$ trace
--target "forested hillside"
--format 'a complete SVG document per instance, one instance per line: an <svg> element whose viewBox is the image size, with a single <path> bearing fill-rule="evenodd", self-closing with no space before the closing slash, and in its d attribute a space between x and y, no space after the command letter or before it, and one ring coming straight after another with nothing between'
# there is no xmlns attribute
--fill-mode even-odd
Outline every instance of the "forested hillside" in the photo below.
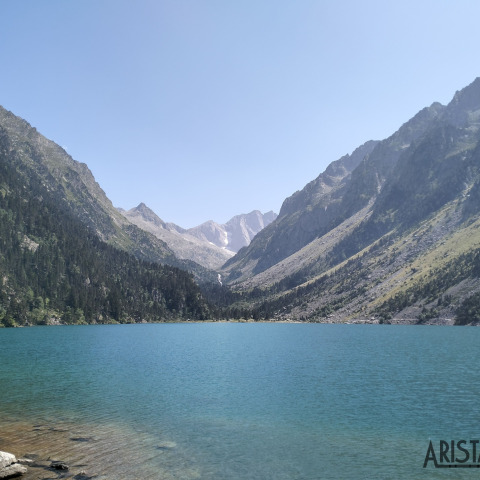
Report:
<svg viewBox="0 0 480 480"><path fill-rule="evenodd" d="M0 128L0 323L6 326L55 323L89 323L161 321L211 318L214 313L202 296L191 274L174 267L160 265L141 260L100 240L97 234L60 206L53 191L43 184L39 177L20 175L14 166L13 156L17 154L11 146L6 130Z"/></svg>

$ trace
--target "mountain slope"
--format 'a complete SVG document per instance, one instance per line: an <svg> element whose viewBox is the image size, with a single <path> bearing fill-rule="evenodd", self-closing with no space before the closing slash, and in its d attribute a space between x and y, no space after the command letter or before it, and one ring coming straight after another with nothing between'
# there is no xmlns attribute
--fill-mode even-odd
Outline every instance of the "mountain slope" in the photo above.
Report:
<svg viewBox="0 0 480 480"><path fill-rule="evenodd" d="M255 274L262 272L302 248L310 242L334 228L363 208L377 195L386 179L402 153L416 139L422 135L444 108L439 104L434 104L420 112L389 138L381 142L370 141L355 150L351 155L347 155L329 165L323 173L301 191L294 194L284 201L277 220L257 236L247 249L226 263L225 271L230 281L246 278L243 271L251 271Z"/></svg>
<svg viewBox="0 0 480 480"><path fill-rule="evenodd" d="M212 318L214 313L202 296L190 273L171 267L143 261L102 241L74 215L59 204L57 192L36 175L27 176L17 170L11 160L16 151L12 151L9 138L0 132L0 276L0 326L63 323L99 323L179 320Z"/></svg>
<svg viewBox="0 0 480 480"><path fill-rule="evenodd" d="M24 120L0 107L0 131L8 154L8 160L26 180L36 175L48 190L53 195L61 208L75 216L103 240L136 256L140 259L173 265L193 271L197 277L213 279L214 275L194 263L179 260L171 249L162 241L142 230L130 222L116 209L95 180L87 166L72 159L62 148L39 133Z"/></svg>
<svg viewBox="0 0 480 480"><path fill-rule="evenodd" d="M143 203L127 211L120 209L118 210L131 222L165 242L179 259L188 259L213 270L218 269L241 248L249 245L254 236L274 220L278 216L273 212L268 212L264 214L257 210L253 211L248 214L242 214L234 217L225 224L219 224L213 221L206 222L198 226L186 230L172 223L167 223L162 220L150 209Z"/></svg>
<svg viewBox="0 0 480 480"><path fill-rule="evenodd" d="M206 222L198 226L187 230L188 234L197 238L215 245L231 252L237 252L242 248L249 245L253 238L264 228L277 218L277 215L272 211L262 214L259 210L255 210L247 214L243 214L235 216L224 225L211 221Z"/></svg>
<svg viewBox="0 0 480 480"><path fill-rule="evenodd" d="M480 79L456 94L446 107L436 103L420 112L385 141L367 144L353 154L363 156L333 188L328 191L329 172L346 160L336 161L317 179L285 201L278 218L252 241L251 245L227 262L223 273L244 303L247 298L256 304L252 314L257 318L287 318L326 321L354 320L371 321L443 321L452 323L464 311L475 312L476 293L480 288L476 264L480 242L479 229L480 194Z"/></svg>
<svg viewBox="0 0 480 480"><path fill-rule="evenodd" d="M127 211L120 211L128 220L136 225L140 228L154 235L168 245L178 258L191 260L207 268L214 270L220 268L233 254L233 252L217 246L205 240L198 238L187 231L173 224L164 222L150 209L145 204L141 203L140 205Z"/></svg>

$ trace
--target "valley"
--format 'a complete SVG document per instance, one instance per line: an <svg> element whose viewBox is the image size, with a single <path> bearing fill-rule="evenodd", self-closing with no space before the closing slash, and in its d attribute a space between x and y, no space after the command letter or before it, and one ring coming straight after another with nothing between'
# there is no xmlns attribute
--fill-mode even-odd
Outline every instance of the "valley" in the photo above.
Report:
<svg viewBox="0 0 480 480"><path fill-rule="evenodd" d="M480 78L458 92L447 106L436 103L423 109L385 140L370 140L328 166L323 173L284 201L279 213L254 211L236 216L223 225L210 220L189 230L164 221L144 203L127 211L115 208L86 165L73 160L64 150L14 114L0 108L0 152L3 169L0 181L0 226L5 233L0 253L0 270L2 276L0 320L5 326L41 323L101 323L186 320L288 321L338 323L472 324L480 323ZM167 268L172 280L154 285L146 277ZM113 256L108 268L98 263L107 250ZM84 251L84 263L72 249ZM62 262L48 261L48 255L62 258ZM169 303L169 294L178 299ZM142 291L133 295L134 286Z"/></svg>

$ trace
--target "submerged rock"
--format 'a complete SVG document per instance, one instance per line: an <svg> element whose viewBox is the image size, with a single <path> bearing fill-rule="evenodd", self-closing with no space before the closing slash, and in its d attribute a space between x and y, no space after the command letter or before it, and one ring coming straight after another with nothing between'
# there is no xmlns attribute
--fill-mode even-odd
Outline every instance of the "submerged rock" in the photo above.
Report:
<svg viewBox="0 0 480 480"><path fill-rule="evenodd" d="M27 468L21 464L17 463L16 457L12 454L7 452L0 451L0 479L4 479L11 478L25 474L27 472Z"/></svg>
<svg viewBox="0 0 480 480"><path fill-rule="evenodd" d="M71 441L80 442L89 442L93 440L93 438L91 437L74 437L70 438Z"/></svg>
<svg viewBox="0 0 480 480"><path fill-rule="evenodd" d="M61 461L52 461L50 467L57 470L69 470L69 466L65 463Z"/></svg>
<svg viewBox="0 0 480 480"><path fill-rule="evenodd" d="M170 441L166 441L162 443L157 445L156 448L159 450L168 450L173 449L178 445L174 442Z"/></svg>
<svg viewBox="0 0 480 480"><path fill-rule="evenodd" d="M81 471L81 472L73 477L74 480L90 480L94 477L90 477L85 471Z"/></svg>

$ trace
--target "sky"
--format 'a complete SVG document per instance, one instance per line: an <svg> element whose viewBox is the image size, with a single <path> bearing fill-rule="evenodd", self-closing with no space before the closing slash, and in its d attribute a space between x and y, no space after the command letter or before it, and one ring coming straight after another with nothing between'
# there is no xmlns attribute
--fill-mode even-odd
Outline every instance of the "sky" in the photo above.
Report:
<svg viewBox="0 0 480 480"><path fill-rule="evenodd" d="M86 163L114 205L128 210L144 201L161 219L189 228L210 220L225 224L232 216L254 210L279 212L283 200L318 176L329 164L369 140L386 138L424 107L438 101L446 105L457 92L480 75L479 51L480 43L480 2L476 0L65 0L0 0L0 105L28 121L37 130L66 149L75 160Z"/></svg>

